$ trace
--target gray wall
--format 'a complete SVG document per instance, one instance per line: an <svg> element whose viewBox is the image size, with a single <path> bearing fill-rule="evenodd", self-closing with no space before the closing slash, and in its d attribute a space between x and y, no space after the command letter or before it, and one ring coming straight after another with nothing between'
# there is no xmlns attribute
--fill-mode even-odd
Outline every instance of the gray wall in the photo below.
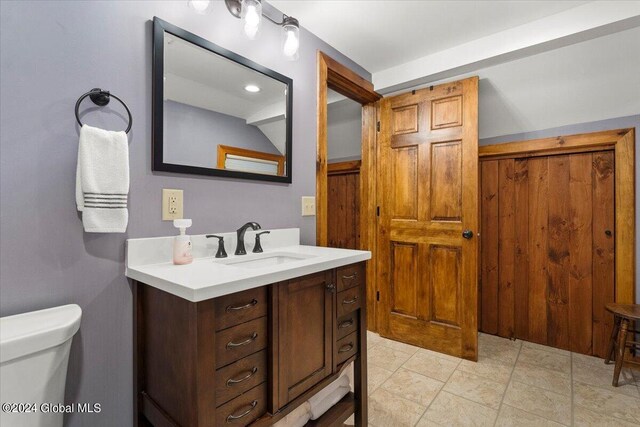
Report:
<svg viewBox="0 0 640 427"><path fill-rule="evenodd" d="M101 415L69 415L65 424L73 426L128 426L132 420L132 293L124 274L124 242L127 237L163 236L176 233L170 222L161 222L161 188L184 188L185 216L194 219L193 234L235 229L247 220L256 220L266 228L301 227L303 243L315 243L315 217L300 217L300 196L315 194L316 74L316 51L320 48L368 78L368 73L308 32L302 30L300 60L288 63L280 56L280 29L266 22L259 40L250 42L241 35L241 23L227 12L223 2L215 2L213 14L201 16L195 13L182 1L80 1L0 1L0 298L0 316L77 302L83 309L82 326L73 343L67 385L67 401L103 403ZM293 181L291 185L157 173L151 172L151 62L152 30L151 19L156 15L293 79ZM128 234L85 234L74 203L74 190L78 135L73 109L78 96L94 87L106 88L127 102L135 119L130 137L131 188ZM82 104L83 119L89 124L110 129L125 129L121 109L115 104L97 111L88 100Z"/></svg>
<svg viewBox="0 0 640 427"><path fill-rule="evenodd" d="M328 104L327 119L327 153L329 162L334 163L348 159L352 160L361 158L362 108L360 104L348 98ZM329 96L331 100L331 94Z"/></svg>
<svg viewBox="0 0 640 427"><path fill-rule="evenodd" d="M248 125L244 119L173 101L167 100L164 104L164 161L168 163L213 168L217 168L217 145L226 145L279 155L281 154L266 136L256 126ZM286 126L283 120L281 126Z"/></svg>
<svg viewBox="0 0 640 427"><path fill-rule="evenodd" d="M636 171L635 182L636 234L636 248L640 248L640 232L637 231L640 226L640 177L638 173L640 166L640 115L639 115L596 121L563 126L542 130L505 135L482 139L479 141L480 145L488 145L515 141L553 137L558 136L625 128L635 128L635 148L636 154L635 161ZM636 249L636 302L640 303L640 253ZM624 233L626 230L616 230L617 233Z"/></svg>

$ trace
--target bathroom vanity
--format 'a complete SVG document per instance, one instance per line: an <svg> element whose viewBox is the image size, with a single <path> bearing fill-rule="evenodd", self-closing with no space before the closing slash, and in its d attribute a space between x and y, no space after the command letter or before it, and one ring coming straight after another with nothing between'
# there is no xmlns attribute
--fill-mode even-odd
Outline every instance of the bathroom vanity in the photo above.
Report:
<svg viewBox="0 0 640 427"><path fill-rule="evenodd" d="M193 236L195 250L201 244L204 249L190 266L175 266L168 262L152 262L170 242L159 239L135 239L128 241L127 274L134 281L136 316L136 393L139 425L174 426L273 425L336 379L350 362L354 362L354 390L320 417L306 425L341 425L354 412L357 425L367 425L365 261L370 258L370 252L297 245L297 230L273 230L269 240L263 241L264 253L216 259L211 256L214 245L202 236ZM227 238L233 245L233 234Z"/></svg>

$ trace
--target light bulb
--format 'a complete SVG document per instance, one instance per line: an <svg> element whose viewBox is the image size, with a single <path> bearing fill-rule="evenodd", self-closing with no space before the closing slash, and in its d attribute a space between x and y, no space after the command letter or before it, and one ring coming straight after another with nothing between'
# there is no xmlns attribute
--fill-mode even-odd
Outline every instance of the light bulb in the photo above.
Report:
<svg viewBox="0 0 640 427"><path fill-rule="evenodd" d="M209 12L210 11L211 1L209 0L188 0L187 3L189 7L199 14L205 14Z"/></svg>
<svg viewBox="0 0 640 427"><path fill-rule="evenodd" d="M294 31L286 31L286 37L283 48L283 52L285 56L290 57L295 56L298 50L299 46L299 41L297 36Z"/></svg>
<svg viewBox="0 0 640 427"><path fill-rule="evenodd" d="M250 39L255 39L259 31L261 22L262 12L262 3L258 0L244 0L242 8L242 16L244 20L244 31L246 36Z"/></svg>
<svg viewBox="0 0 640 427"><path fill-rule="evenodd" d="M283 24L283 32L282 51L284 56L289 60L295 60L299 57L298 53L300 44L299 37L299 26L298 22L295 18L287 17Z"/></svg>

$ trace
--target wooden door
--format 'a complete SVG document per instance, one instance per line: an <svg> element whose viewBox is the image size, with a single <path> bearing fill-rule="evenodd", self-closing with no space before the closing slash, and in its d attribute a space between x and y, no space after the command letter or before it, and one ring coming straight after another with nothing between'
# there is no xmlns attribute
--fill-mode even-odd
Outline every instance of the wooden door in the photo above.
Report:
<svg viewBox="0 0 640 427"><path fill-rule="evenodd" d="M360 161L329 164L328 168L328 246L337 248L354 249L359 249L360 239L359 223L360 197Z"/></svg>
<svg viewBox="0 0 640 427"><path fill-rule="evenodd" d="M378 198L380 209L378 236L378 274L380 298L378 325L381 335L437 351L473 360L477 359L477 264L478 200L478 108L477 101L478 79L474 77L386 98L380 101L379 165Z"/></svg>
<svg viewBox="0 0 640 427"><path fill-rule="evenodd" d="M605 310L605 303L614 301L614 151L594 152L515 159L488 160L482 161L482 206L481 331L505 337L514 337L576 352L604 357L613 319Z"/></svg>
<svg viewBox="0 0 640 427"><path fill-rule="evenodd" d="M277 336L279 358L278 377L278 402L276 406L280 408L331 374L333 367L332 354L333 306L334 294L329 286L332 282L332 271L326 271L278 284L277 299L278 315Z"/></svg>

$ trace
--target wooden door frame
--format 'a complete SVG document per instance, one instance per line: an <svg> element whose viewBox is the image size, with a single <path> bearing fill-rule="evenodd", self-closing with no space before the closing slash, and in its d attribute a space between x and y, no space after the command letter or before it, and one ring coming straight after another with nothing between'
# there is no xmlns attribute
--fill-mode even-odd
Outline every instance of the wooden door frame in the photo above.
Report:
<svg viewBox="0 0 640 427"><path fill-rule="evenodd" d="M367 264L366 281L367 285L366 302L370 309L367 312L367 322L370 329L376 330L375 307L376 284L375 279L375 251L377 222L372 220L376 217L376 119L376 103L381 97L373 88L373 84L319 50L317 56L318 77L317 86L317 149L316 172L316 245L327 246L328 196L327 176L328 170L327 145L327 92L329 88L353 100L362 104L362 147L360 177L360 248L372 251L372 258Z"/></svg>
<svg viewBox="0 0 640 427"><path fill-rule="evenodd" d="M512 142L488 145L479 147L479 161L512 158L525 158L561 154L568 154L607 150L614 150L615 166L614 186L615 196L615 300L619 303L635 304L635 140L635 127L605 131Z"/></svg>

